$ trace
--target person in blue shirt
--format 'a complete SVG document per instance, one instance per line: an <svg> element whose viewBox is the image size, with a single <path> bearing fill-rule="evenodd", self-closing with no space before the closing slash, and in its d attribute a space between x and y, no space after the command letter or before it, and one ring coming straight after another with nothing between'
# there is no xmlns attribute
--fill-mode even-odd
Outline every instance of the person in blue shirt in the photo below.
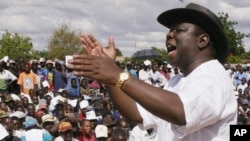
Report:
<svg viewBox="0 0 250 141"><path fill-rule="evenodd" d="M128 63L126 66L127 70L133 77L138 78L137 73L137 72L134 68L133 70L132 64Z"/></svg>
<svg viewBox="0 0 250 141"><path fill-rule="evenodd" d="M235 75L234 78L236 81L236 86L240 85L242 81L242 78L246 78L244 79L249 80L248 75L244 70L242 66L240 65L238 65L238 70Z"/></svg>
<svg viewBox="0 0 250 141"><path fill-rule="evenodd" d="M69 81L72 81L69 83L71 83L70 87L68 87L67 91L68 89L69 93L70 97L77 97L81 94L80 93L79 85L77 85L77 80L78 82L77 78L73 78Z"/></svg>

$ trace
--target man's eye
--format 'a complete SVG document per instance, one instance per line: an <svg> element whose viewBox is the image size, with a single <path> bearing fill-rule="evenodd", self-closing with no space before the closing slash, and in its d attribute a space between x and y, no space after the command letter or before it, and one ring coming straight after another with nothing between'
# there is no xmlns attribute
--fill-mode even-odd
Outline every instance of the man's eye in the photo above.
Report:
<svg viewBox="0 0 250 141"><path fill-rule="evenodd" d="M176 28L173 28L169 31L172 32L178 32L185 31L183 29L175 27Z"/></svg>
<svg viewBox="0 0 250 141"><path fill-rule="evenodd" d="M184 30L180 28L176 28L175 30L176 32L180 32Z"/></svg>

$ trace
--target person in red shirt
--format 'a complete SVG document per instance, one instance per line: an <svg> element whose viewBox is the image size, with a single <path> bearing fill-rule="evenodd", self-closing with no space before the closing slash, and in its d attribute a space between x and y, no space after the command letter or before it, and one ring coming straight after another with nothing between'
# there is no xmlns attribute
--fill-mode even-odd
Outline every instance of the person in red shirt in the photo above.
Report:
<svg viewBox="0 0 250 141"><path fill-rule="evenodd" d="M81 130L77 138L79 141L95 141L95 136L92 132L92 128L90 120L84 119L86 120L82 120L80 123Z"/></svg>
<svg viewBox="0 0 250 141"><path fill-rule="evenodd" d="M170 78L170 73L168 72L167 63L163 63L162 66L162 68L159 72L164 75L167 80L171 79Z"/></svg>

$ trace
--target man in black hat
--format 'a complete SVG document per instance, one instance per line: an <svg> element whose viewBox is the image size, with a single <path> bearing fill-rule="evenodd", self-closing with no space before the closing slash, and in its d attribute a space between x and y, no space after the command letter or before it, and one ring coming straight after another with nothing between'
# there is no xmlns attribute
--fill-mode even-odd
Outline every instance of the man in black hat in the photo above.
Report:
<svg viewBox="0 0 250 141"><path fill-rule="evenodd" d="M179 141L183 140L188 141L222 141L229 140L229 125L236 124L237 116L237 103L233 93L233 85L229 77L222 64L225 63L228 55L228 45L226 37L223 31L223 27L218 17L208 9L199 5L191 3L184 8L179 8L166 11L159 15L158 22L170 29L166 36L166 45L168 52L169 63L174 67L179 67L183 74L171 78L168 83L163 89L152 86L132 77L127 73L117 67L113 60L115 57L115 46L112 38L109 39L109 45L107 48L102 46L91 34L83 34L81 38L84 50L91 55L74 55L73 60L69 61L69 67L73 69L75 74L79 76L83 76L94 79L104 84L109 91L111 99L124 117L130 122L139 124L141 128L145 129L155 127L157 128L157 136L159 141Z"/></svg>

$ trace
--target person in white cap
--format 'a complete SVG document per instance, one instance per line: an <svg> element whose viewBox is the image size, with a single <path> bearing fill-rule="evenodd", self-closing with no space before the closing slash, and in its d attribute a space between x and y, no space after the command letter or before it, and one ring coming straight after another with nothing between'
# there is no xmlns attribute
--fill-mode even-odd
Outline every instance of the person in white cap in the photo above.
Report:
<svg viewBox="0 0 250 141"><path fill-rule="evenodd" d="M45 58L40 58L39 60L39 64L37 74L38 74L40 78L40 82L44 82L42 81L47 80L47 73L45 65Z"/></svg>
<svg viewBox="0 0 250 141"><path fill-rule="evenodd" d="M165 11L158 16L158 22L170 29L166 36L166 45L168 52L169 63L174 67L178 67L182 71L182 75L170 78L169 83L162 89L152 86L132 77L114 64L115 54L115 45L112 37L110 38L108 47L103 47L92 34L81 34L84 51L89 55L73 55L73 59L69 61L69 67L79 76L89 77L103 83L109 91L110 96L124 117L132 123L136 123L144 129L155 127L157 128L157 133L158 141L228 141L230 136L230 125L237 124L237 102L233 94L233 85L231 80L223 65L227 60L229 53L229 47L222 23L216 15L208 9L197 4L191 3L184 8L177 8Z"/></svg>
<svg viewBox="0 0 250 141"><path fill-rule="evenodd" d="M138 74L138 78L143 81L149 84L153 84L151 82L152 77L152 73L151 66L152 65L150 60L145 60L143 63L143 69L140 70Z"/></svg>
<svg viewBox="0 0 250 141"><path fill-rule="evenodd" d="M104 125L100 124L96 126L95 129L95 133L97 141L106 141L108 137L108 127Z"/></svg>
<svg viewBox="0 0 250 141"><path fill-rule="evenodd" d="M89 101L87 100L83 100L79 103L80 107L80 112L79 117L81 120L86 118L86 112L89 110L87 109L89 106Z"/></svg>

